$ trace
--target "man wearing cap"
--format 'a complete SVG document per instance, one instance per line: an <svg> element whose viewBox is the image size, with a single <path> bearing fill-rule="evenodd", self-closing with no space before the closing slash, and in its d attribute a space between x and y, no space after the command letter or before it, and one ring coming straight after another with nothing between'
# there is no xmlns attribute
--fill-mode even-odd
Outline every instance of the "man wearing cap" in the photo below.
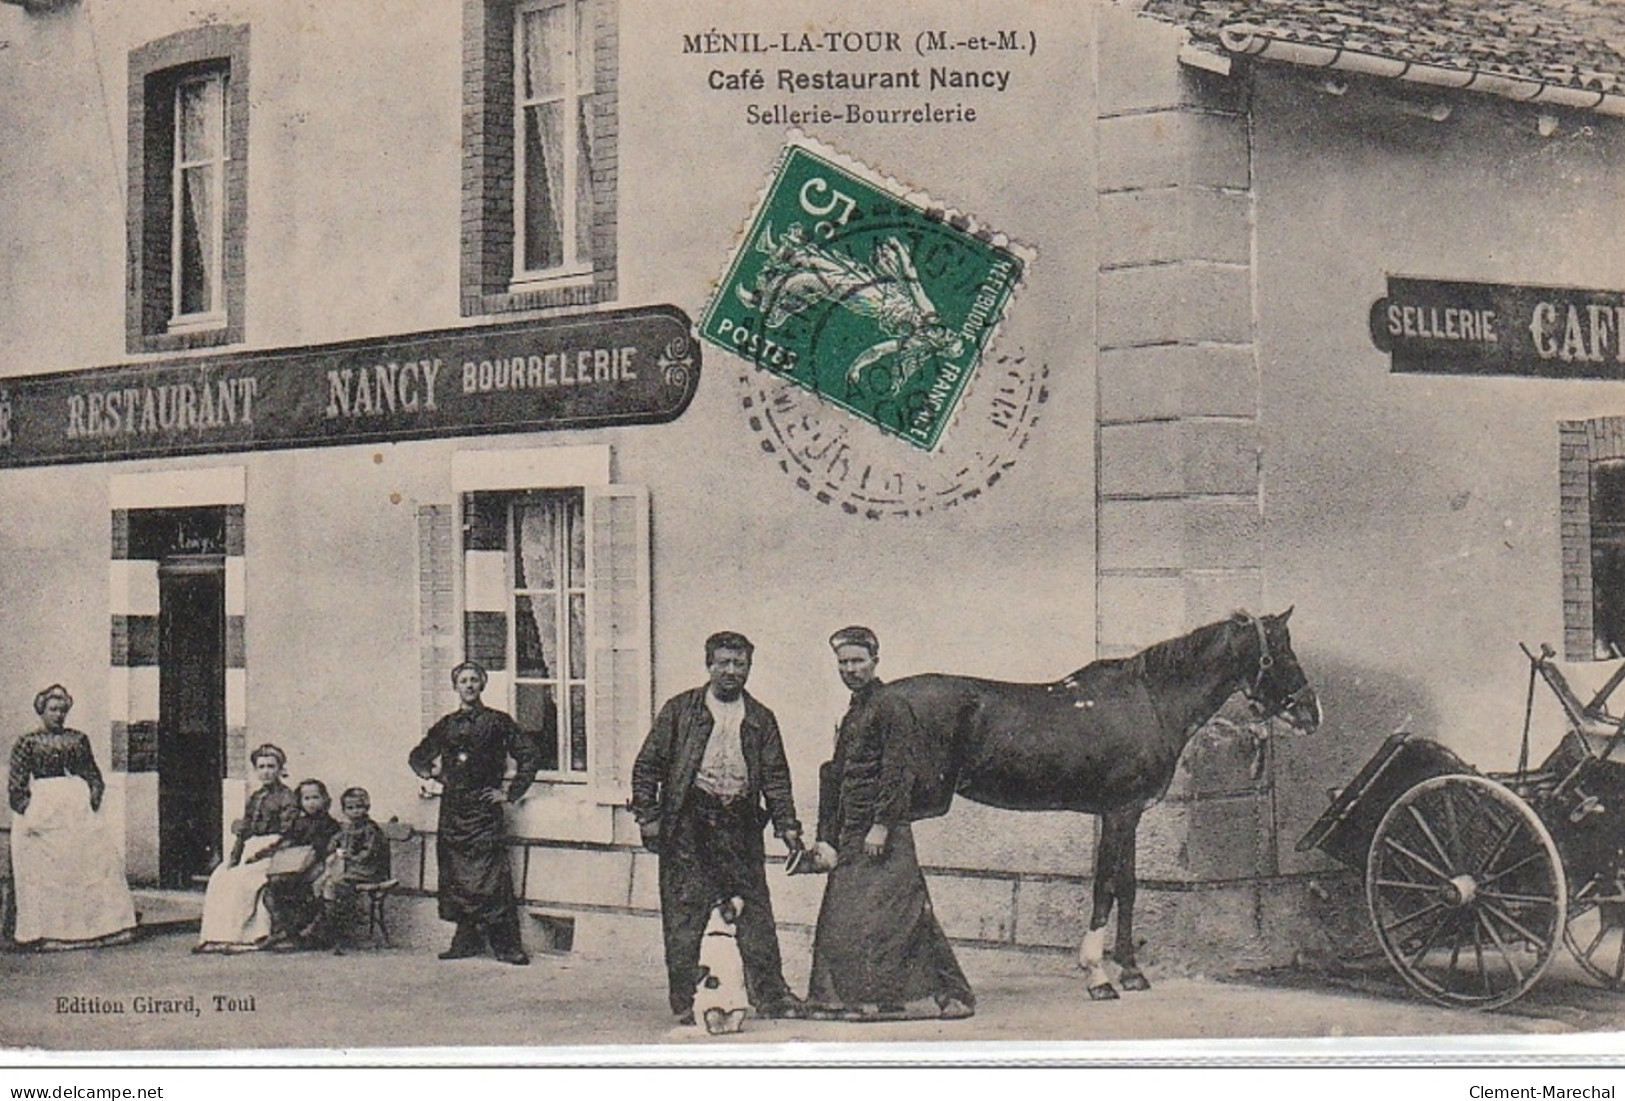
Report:
<svg viewBox="0 0 1625 1101"><path fill-rule="evenodd" d="M451 678L460 701L458 709L437 721L409 755L409 765L421 779L437 778L443 786L440 801L437 840L439 916L457 926L450 948L439 956L443 961L481 955L488 939L491 953L504 963L529 964L523 948L504 826L503 804L517 803L527 791L542 760L539 749L506 712L486 707L480 699L488 677L481 665L467 660L452 670ZM504 791L503 778L509 757L515 762L515 775Z"/></svg>
<svg viewBox="0 0 1625 1101"><path fill-rule="evenodd" d="M861 625L838 630L830 639L841 678L853 695L839 726L833 759L821 766L816 861L830 872L816 928L808 1003L859 1019L913 1015L906 1004L931 997L942 1019L966 1018L974 1013L975 998L934 913L912 840L911 820L945 812L952 789L951 770L904 698L884 691L877 673L880 641L872 630Z"/></svg>
<svg viewBox="0 0 1625 1101"><path fill-rule="evenodd" d="M765 871L764 827L769 821L792 855L802 848L784 745L774 714L743 689L750 673L753 645L743 634L724 630L705 641L708 684L683 692L666 702L639 753L632 771L632 806L645 846L659 855L659 885L670 1005L680 1024L691 1024L701 945L712 906L735 895L744 902L736 926L749 1000L761 1016L790 1016L801 1003L785 983Z"/></svg>

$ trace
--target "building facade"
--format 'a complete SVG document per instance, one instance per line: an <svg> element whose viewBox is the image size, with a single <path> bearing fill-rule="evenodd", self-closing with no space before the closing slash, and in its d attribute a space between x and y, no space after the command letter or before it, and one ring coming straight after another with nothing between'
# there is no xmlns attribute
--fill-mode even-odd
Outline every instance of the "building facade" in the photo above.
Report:
<svg viewBox="0 0 1625 1101"><path fill-rule="evenodd" d="M1451 72L1566 65L1561 94L1419 83L1383 66L1343 70L1280 46L1351 35L1348 52L1393 59L1434 32L1357 5L1382 36L1302 5L1308 25L1207 4L913 5L898 15L830 2L809 29L771 4L662 5L644 0L482 0L404 5L80 0L40 10L0 9L0 132L6 136L1 369L13 456L1 471L0 694L15 735L39 686L67 682L106 773L133 881L181 888L205 872L245 795L250 747L268 740L288 750L291 776L370 788L375 812L421 831L396 857L406 886L432 894L434 807L404 763L428 722L454 705L447 671L466 655L494 669L487 696L544 741L546 769L511 821L521 891L536 908L571 920L656 909L654 866L625 807L630 765L659 701L702 680L705 635L736 628L758 645L750 689L779 714L805 820L846 699L824 639L849 621L877 629L887 677L929 670L1044 681L1230 614L1294 607L1294 641L1328 714L1314 738L1275 738L1237 710L1200 734L1141 833L1142 927L1162 957L1244 964L1339 940L1362 921L1335 869L1292 844L1377 742L1400 727L1435 735L1490 769L1513 760L1526 683L1516 642L1549 640L1590 662L1612 641L1611 472L1622 456L1610 368L1537 377L1393 368L1370 319L1394 279L1518 286L1625 291L1619 219L1625 149L1598 27L1539 43L1535 58L1457 57ZM1018 245L1031 260L940 446L924 452L692 335L793 128ZM1075 946L1084 926L1094 823L1083 816L1002 812L962 802L918 832L939 916L952 937L1011 948ZM775 879L781 921L811 923L820 881ZM1618 327L1580 336L1568 359L1618 353Z"/></svg>

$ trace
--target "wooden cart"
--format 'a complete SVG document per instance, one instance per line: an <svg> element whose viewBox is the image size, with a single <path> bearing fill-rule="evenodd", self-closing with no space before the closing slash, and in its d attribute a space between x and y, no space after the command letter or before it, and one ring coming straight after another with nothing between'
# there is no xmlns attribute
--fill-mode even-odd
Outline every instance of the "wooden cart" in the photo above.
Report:
<svg viewBox="0 0 1625 1101"><path fill-rule="evenodd" d="M1509 773L1483 773L1434 740L1405 733L1392 735L1345 788L1333 792L1332 804L1298 843L1298 850L1318 849L1364 874L1371 921L1388 960L1415 991L1441 1005L1492 1009L1512 1002L1538 981L1564 942L1588 975L1611 989L1625 988L1625 752L1612 759L1625 733L1625 717L1609 713L1607 699L1625 678L1624 665L1588 703L1576 697L1546 646L1537 654L1522 648L1530 663L1529 702L1518 769ZM1561 704L1569 726L1555 750L1534 769L1527 765L1535 682L1544 681Z"/></svg>

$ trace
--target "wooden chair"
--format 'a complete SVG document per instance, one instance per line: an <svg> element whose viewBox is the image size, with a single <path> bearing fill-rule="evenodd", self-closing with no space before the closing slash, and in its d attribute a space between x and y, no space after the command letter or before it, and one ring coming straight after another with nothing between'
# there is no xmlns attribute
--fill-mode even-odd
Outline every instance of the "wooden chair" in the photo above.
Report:
<svg viewBox="0 0 1625 1101"><path fill-rule="evenodd" d="M376 940L381 937L384 947L388 948L393 946L387 922L387 904L389 899L400 886L399 881L394 878L380 882L356 884L355 888L359 896L364 899L367 907L368 935Z"/></svg>
<svg viewBox="0 0 1625 1101"><path fill-rule="evenodd" d="M387 921L388 901L400 887L399 879L391 878L380 882L355 884L355 888L359 897L365 901L367 913L367 934L376 944L381 938L384 948L394 947ZM400 822L397 817L392 817L380 828L393 846L408 841L416 835L416 831L408 824Z"/></svg>

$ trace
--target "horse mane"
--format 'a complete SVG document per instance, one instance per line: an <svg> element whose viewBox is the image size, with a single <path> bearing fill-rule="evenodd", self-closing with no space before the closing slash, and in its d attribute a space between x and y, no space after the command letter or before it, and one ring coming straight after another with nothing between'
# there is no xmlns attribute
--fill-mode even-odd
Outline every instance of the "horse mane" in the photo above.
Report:
<svg viewBox="0 0 1625 1101"><path fill-rule="evenodd" d="M1160 678L1189 668L1191 661L1211 651L1216 637L1234 627L1237 621L1234 617L1195 629L1185 635L1150 645L1128 660L1137 664L1141 673L1150 678Z"/></svg>
<svg viewBox="0 0 1625 1101"><path fill-rule="evenodd" d="M1155 643L1130 656L1099 659L1073 672L1058 683L1065 686L1077 685L1090 674L1118 668L1142 677L1159 678L1187 669L1192 660L1208 652L1216 636L1237 623L1238 619L1233 617L1200 627L1184 635Z"/></svg>

